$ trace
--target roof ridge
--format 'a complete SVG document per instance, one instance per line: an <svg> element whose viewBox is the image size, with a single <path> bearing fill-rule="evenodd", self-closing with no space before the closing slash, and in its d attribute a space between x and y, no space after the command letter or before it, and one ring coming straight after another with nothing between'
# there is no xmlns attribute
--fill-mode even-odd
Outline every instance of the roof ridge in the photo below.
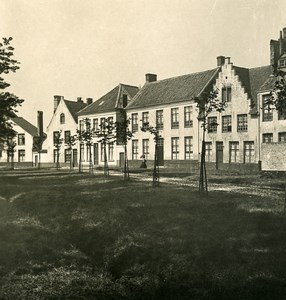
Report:
<svg viewBox="0 0 286 300"><path fill-rule="evenodd" d="M175 76L168 78L163 79L151 82L147 82L144 84L154 84L170 80L178 78L187 77L187 76L200 74L212 71L218 70L221 67L215 67L217 68L209 69L204 71L200 71L192 73L185 74L181 75Z"/></svg>
<svg viewBox="0 0 286 300"><path fill-rule="evenodd" d="M124 86L135 87L136 88L140 88L138 86L132 85L122 83L118 83Z"/></svg>

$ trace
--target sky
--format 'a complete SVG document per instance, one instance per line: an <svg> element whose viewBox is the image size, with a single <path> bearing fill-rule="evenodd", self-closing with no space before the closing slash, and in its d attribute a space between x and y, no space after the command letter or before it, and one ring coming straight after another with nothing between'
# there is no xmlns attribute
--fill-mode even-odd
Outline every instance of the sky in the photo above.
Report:
<svg viewBox="0 0 286 300"><path fill-rule="evenodd" d="M280 30L286 26L286 0L280 0L0 0L0 37L13 37L14 58L21 62L19 71L4 77L11 85L8 90L25 100L17 114L36 125L37 110L44 111L44 125L47 126L52 116L54 95L61 95L70 100L75 100L79 97L98 99L120 83L141 86L145 85L145 73L156 73L158 80L211 69L216 67L216 57L220 55L229 56L234 65L250 68L269 64L269 39L278 39Z"/></svg>

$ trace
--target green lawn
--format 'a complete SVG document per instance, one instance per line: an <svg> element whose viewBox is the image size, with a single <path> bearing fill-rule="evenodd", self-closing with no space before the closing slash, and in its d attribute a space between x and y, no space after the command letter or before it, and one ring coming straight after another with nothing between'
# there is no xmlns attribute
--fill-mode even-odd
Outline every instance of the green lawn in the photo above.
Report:
<svg viewBox="0 0 286 300"><path fill-rule="evenodd" d="M202 197L192 188L163 184L157 188L152 188L150 182L131 181L126 184L121 177L116 176L105 179L99 175L90 176L81 174L44 174L37 175L26 173L16 174L1 172L0 177L0 196L7 198L20 194L12 203L0 199L0 299L165 299L286 299L286 217L282 214L284 198L233 193L229 192L211 192L208 197Z"/></svg>

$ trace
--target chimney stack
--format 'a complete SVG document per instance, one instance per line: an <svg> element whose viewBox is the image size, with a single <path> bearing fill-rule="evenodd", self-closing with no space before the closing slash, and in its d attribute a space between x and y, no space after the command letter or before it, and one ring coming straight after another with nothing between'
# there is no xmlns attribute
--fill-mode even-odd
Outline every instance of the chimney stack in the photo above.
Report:
<svg viewBox="0 0 286 300"><path fill-rule="evenodd" d="M144 76L146 77L146 82L150 83L151 82L156 82L157 80L157 75L155 74L148 73Z"/></svg>
<svg viewBox="0 0 286 300"><path fill-rule="evenodd" d="M225 56L218 56L217 59L217 66L219 67L224 65L225 63L225 58L226 60Z"/></svg>
<svg viewBox="0 0 286 300"><path fill-rule="evenodd" d="M43 137L43 111L37 111L37 122L38 136Z"/></svg>
<svg viewBox="0 0 286 300"><path fill-rule="evenodd" d="M60 102L60 101L64 99L64 97L59 95L54 95L54 113L57 108Z"/></svg>
<svg viewBox="0 0 286 300"><path fill-rule="evenodd" d="M93 100L92 98L87 98L86 101L87 105L88 105L92 104Z"/></svg>
<svg viewBox="0 0 286 300"><path fill-rule="evenodd" d="M83 103L82 97L77 97L77 102L79 102Z"/></svg>

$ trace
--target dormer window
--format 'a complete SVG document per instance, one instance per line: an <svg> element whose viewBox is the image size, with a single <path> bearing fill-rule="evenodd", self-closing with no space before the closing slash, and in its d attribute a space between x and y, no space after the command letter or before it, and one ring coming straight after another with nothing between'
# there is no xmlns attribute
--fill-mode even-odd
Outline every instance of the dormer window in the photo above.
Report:
<svg viewBox="0 0 286 300"><path fill-rule="evenodd" d="M222 102L231 102L231 87L223 87L222 90Z"/></svg>
<svg viewBox="0 0 286 300"><path fill-rule="evenodd" d="M281 67L285 67L286 65L285 59L281 59L280 61L279 59L279 66Z"/></svg>
<svg viewBox="0 0 286 300"><path fill-rule="evenodd" d="M60 124L65 124L65 115L66 114L62 113L60 115Z"/></svg>

